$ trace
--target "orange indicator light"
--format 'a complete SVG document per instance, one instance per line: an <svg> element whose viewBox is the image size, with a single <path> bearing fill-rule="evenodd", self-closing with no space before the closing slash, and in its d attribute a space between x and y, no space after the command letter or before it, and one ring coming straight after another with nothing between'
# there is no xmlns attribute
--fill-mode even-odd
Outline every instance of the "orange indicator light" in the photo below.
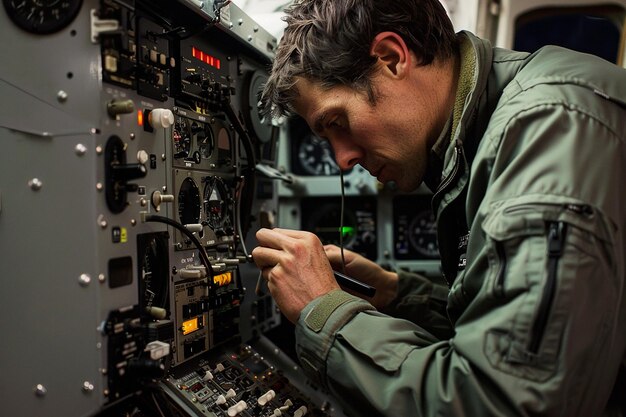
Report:
<svg viewBox="0 0 626 417"><path fill-rule="evenodd" d="M190 320L183 322L182 327L183 336L191 333L199 329L199 324L198 319L197 317Z"/></svg>

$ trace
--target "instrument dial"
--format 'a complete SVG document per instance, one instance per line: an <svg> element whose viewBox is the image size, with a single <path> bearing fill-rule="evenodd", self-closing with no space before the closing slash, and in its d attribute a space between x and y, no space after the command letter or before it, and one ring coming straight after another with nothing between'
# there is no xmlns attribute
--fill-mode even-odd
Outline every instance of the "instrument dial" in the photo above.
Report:
<svg viewBox="0 0 626 417"><path fill-rule="evenodd" d="M414 249L420 254L428 258L438 258L439 256L437 237L436 222L435 217L431 210L420 212L412 221L409 226L409 241Z"/></svg>
<svg viewBox="0 0 626 417"><path fill-rule="evenodd" d="M176 123L173 133L174 159L184 159L188 157L190 152L192 139L191 133L187 123L190 121L184 119L180 119L180 121Z"/></svg>
<svg viewBox="0 0 626 417"><path fill-rule="evenodd" d="M48 34L60 31L71 23L79 12L82 4L82 0L3 0L3 4L11 20L19 27L29 32L37 34Z"/></svg>
<svg viewBox="0 0 626 417"><path fill-rule="evenodd" d="M202 159L209 159L213 152L215 146L214 141L213 132L209 125L204 125L203 127L199 126L196 129L195 137L198 144L198 148Z"/></svg>
<svg viewBox="0 0 626 417"><path fill-rule="evenodd" d="M194 180L190 178L186 178L182 183L178 195L178 207L180 222L185 225L190 224L196 224L199 222L200 214L200 195L199 190Z"/></svg>
<svg viewBox="0 0 626 417"><path fill-rule="evenodd" d="M318 214L313 216L310 221L309 230L317 235L324 244L333 244L339 246L342 238L344 247L351 247L355 240L358 223L356 216L352 211L344 211L344 225L340 228L341 210L340 205L336 204L330 204L322 207Z"/></svg>
<svg viewBox="0 0 626 417"><path fill-rule="evenodd" d="M396 259L403 260L420 260L439 259L436 224L436 217L431 208L431 196L423 194L416 194L414 195L399 195L393 198L393 217L394 239L395 243L394 248L394 255Z"/></svg>
<svg viewBox="0 0 626 417"><path fill-rule="evenodd" d="M310 132L303 137L298 149L298 159L302 167L306 173L317 176L322 175L326 176L333 175L338 175L340 172L339 166L337 165L331 145L326 141Z"/></svg>
<svg viewBox="0 0 626 417"><path fill-rule="evenodd" d="M302 229L315 233L324 244L332 244L340 246L340 239L345 247L371 259L377 259L376 199L368 197L346 198L343 215L344 220L342 225L341 218L341 205L335 197L314 197L301 199Z"/></svg>
<svg viewBox="0 0 626 417"><path fill-rule="evenodd" d="M254 71L247 74L244 86L243 103L245 121L251 128L252 132L261 143L267 143L271 141L274 130L272 123L271 117L267 116L262 113L260 98L263 87L266 83L268 78L267 74L261 71Z"/></svg>
<svg viewBox="0 0 626 417"><path fill-rule="evenodd" d="M226 187L222 180L216 177L208 177L205 184L203 204L207 223L210 228L215 231L224 227L229 223L228 208L228 195Z"/></svg>

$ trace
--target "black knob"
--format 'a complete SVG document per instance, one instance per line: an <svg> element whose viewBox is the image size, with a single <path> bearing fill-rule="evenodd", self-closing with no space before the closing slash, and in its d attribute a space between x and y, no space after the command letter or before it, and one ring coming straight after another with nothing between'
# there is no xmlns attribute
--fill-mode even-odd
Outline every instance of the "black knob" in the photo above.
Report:
<svg viewBox="0 0 626 417"><path fill-rule="evenodd" d="M126 182L134 179L146 177L147 171L145 165L136 163L138 164L114 164L111 166L112 170L112 175L115 181L119 181Z"/></svg>

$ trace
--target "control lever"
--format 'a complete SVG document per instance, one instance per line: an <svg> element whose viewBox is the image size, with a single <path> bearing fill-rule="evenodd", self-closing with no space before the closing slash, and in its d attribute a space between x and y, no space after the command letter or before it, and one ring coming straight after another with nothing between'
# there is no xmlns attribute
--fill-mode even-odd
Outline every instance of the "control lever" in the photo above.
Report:
<svg viewBox="0 0 626 417"><path fill-rule="evenodd" d="M293 185L297 182L294 176L290 174L285 174L281 172L275 168L265 164L260 163L256 165L256 170L267 178L275 180L279 180L285 182L286 184Z"/></svg>

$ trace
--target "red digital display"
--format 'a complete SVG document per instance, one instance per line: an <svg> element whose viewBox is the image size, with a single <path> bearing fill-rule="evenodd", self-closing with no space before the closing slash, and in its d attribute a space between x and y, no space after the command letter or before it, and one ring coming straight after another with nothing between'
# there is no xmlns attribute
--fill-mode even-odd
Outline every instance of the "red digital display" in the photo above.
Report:
<svg viewBox="0 0 626 417"><path fill-rule="evenodd" d="M221 60L211 55L204 52L196 47L192 47L192 56L197 59L219 70L221 66Z"/></svg>

